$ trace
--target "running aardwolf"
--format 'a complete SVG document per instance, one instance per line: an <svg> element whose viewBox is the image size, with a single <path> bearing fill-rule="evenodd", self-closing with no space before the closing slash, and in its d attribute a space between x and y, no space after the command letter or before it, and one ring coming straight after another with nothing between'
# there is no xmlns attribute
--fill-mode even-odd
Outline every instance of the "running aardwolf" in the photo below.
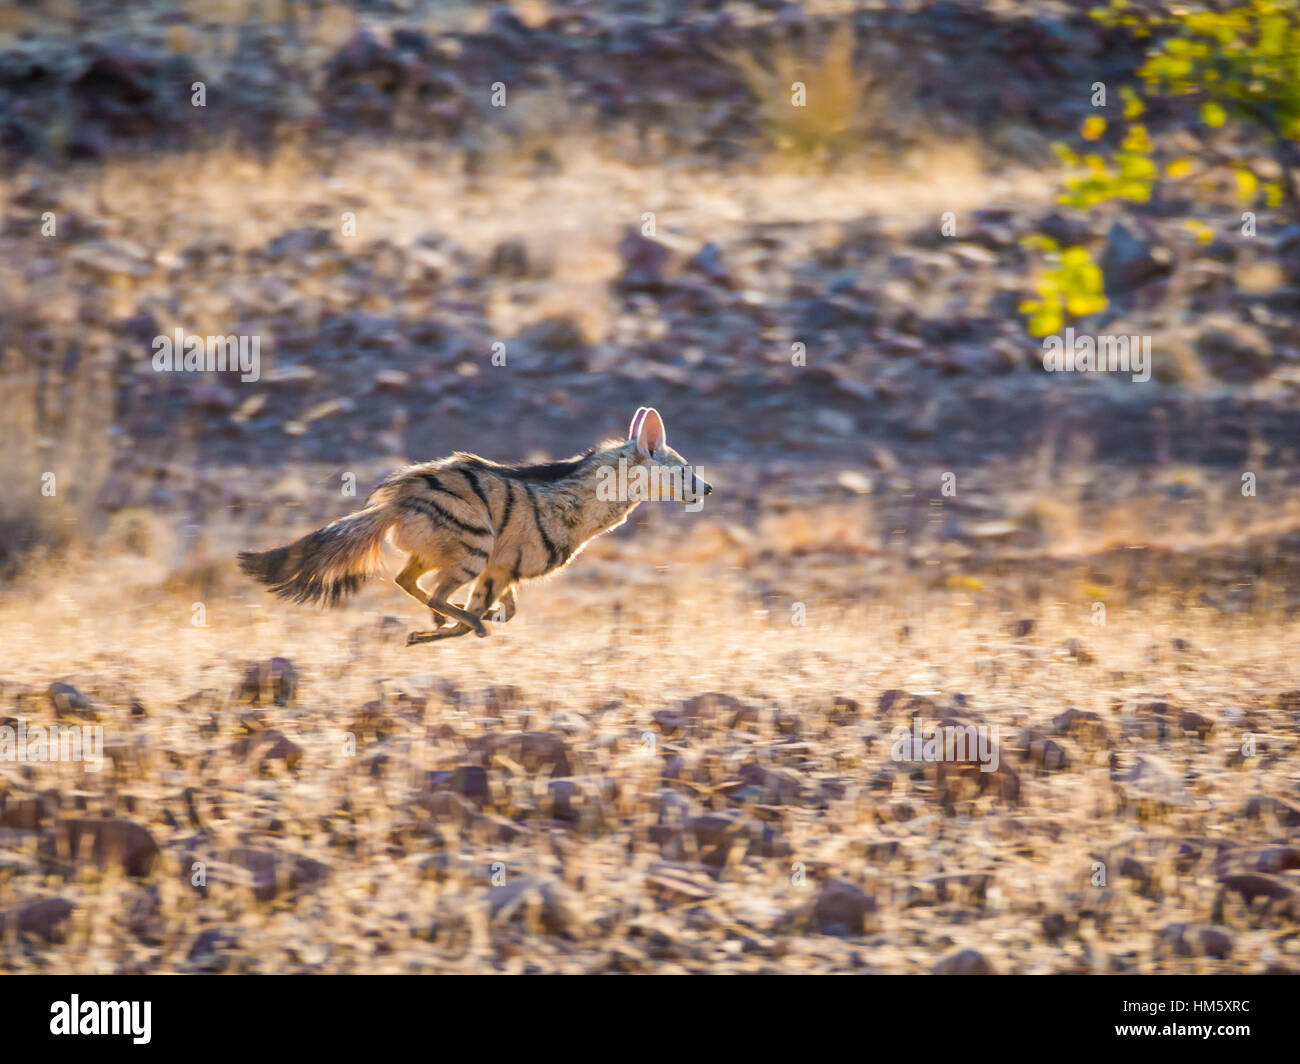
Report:
<svg viewBox="0 0 1300 1064"><path fill-rule="evenodd" d="M298 601L333 605L357 590L363 581L379 571L385 539L409 557L395 580L398 586L432 611L437 628L409 633L408 646L473 633L488 636L485 617L502 624L516 613L516 585L566 566L590 540L621 525L641 500L695 502L713 490L667 443L664 421L656 410L642 407L633 416L627 440L609 440L569 459L537 465L501 464L467 453L407 467L388 476L369 497L365 508L283 547L260 553L240 553L241 568L280 596ZM450 603L456 589L472 584L463 608ZM421 589L421 578L434 573L430 588Z"/></svg>

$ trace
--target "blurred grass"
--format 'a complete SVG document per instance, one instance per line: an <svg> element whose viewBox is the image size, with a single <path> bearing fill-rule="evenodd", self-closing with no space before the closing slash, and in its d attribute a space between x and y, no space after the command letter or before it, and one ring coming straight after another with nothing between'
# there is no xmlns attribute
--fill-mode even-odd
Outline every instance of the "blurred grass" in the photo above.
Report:
<svg viewBox="0 0 1300 1064"><path fill-rule="evenodd" d="M760 54L733 49L720 53L720 58L738 71L756 100L773 153L783 161L816 169L830 169L850 159L868 155L873 147L871 132L888 112L897 113L906 106L906 82L897 70L884 77L856 59L856 38L850 21L843 19L821 34L813 34L801 42L781 40ZM796 90L803 94L803 102L796 104Z"/></svg>
<svg viewBox="0 0 1300 1064"><path fill-rule="evenodd" d="M232 972L512 971L527 963L548 971L843 971L862 950L872 971L922 972L955 944L985 951L1003 971L1107 971L1114 957L1134 971L1252 971L1288 949L1286 928L1228 906L1236 947L1225 961L1162 955L1158 930L1172 920L1206 920L1212 888L1204 877L1159 870L1161 890L1147 891L1115 874L1087 951L1036 932L1044 907L1077 913L1095 855L1191 835L1266 841L1272 826L1239 817L1252 793L1287 787L1289 761L1275 745L1247 772L1225 766L1238 711L1290 747L1277 693L1288 685L1295 626L1261 614L1226 621L1205 610L1113 607L1103 628L1073 603L1044 606L1028 639L1007 634L1019 613L996 593L936 591L900 582L894 596L833 610L811 595L806 627L707 566L679 565L630 583L627 564L603 563L598 581L564 579L528 591L519 617L482 642L413 653L378 621L385 609L415 620L394 589L378 586L350 610L325 613L264 603L247 587L210 598L207 629L191 626L189 598L178 594L103 608L121 597L120 574L94 573L75 595L49 585L30 603L0 602L0 675L19 692L65 675L90 697L110 740L139 753L123 765L118 806L168 844L191 836L182 790L195 787L197 813L214 845L249 844L302 854L329 865L327 881L263 902L238 880L195 892L173 847L145 882L89 867L39 884L77 905L63 936L49 943L0 940L0 970L194 971L197 935L227 927L242 941L214 949L213 962ZM1000 726L1007 757L1024 776L1025 810L985 798L961 804L961 816L938 816L932 771L901 768L889 758L889 729L907 723L905 705L879 710L880 694L892 688L967 699L965 710ZM463 828L421 802L424 773L461 765L481 740L541 729L565 743L589 795L573 818L557 822L544 775L503 757L488 763L496 818ZM651 882L666 791L679 803L756 815L792 847L787 857L737 845L715 873L688 870L711 895L703 905L664 904ZM1188 805L1135 817L1118 809L1108 758L1155 751L1192 771ZM806 933L787 920L829 876L860 883L880 899L881 911L869 934L848 939ZM491 863L560 885L573 910L565 932L489 912ZM1018 732L1045 725L1065 706L1098 712L1113 740L1071 736L1069 770L1036 773L1011 752ZM1213 738L1121 739L1118 705L1155 697L1197 707L1220 721ZM302 676L297 701L255 709L235 695L248 655L286 654ZM742 764L754 758L825 793L757 808L723 797ZM743 720L725 713L670 736L653 715L705 690L722 690L754 710ZM987 900L918 901L917 888L937 872L990 872L997 887ZM250 764L234 751L248 728L280 728L303 749L300 765ZM17 868L32 844L15 839L0 887L0 909L39 885ZM40 786L94 794L104 784L75 765L48 765ZM161 908L150 935L137 934L129 918L134 901L154 890ZM791 881L793 861L807 868L812 891ZM617 798L590 785L593 780L618 781ZM683 761L676 782L662 776L673 757ZM360 757L339 754L352 730ZM846 721L840 698L861 707ZM504 814L521 830L501 835ZM128 714L137 697L148 715Z"/></svg>
<svg viewBox="0 0 1300 1064"><path fill-rule="evenodd" d="M114 451L113 424L114 382L107 358L64 348L64 358L40 360L4 343L0 331L0 422L10 443L4 452L0 497L0 579L11 579L23 566L68 549L72 544L92 542L99 524L98 495L111 470Z"/></svg>

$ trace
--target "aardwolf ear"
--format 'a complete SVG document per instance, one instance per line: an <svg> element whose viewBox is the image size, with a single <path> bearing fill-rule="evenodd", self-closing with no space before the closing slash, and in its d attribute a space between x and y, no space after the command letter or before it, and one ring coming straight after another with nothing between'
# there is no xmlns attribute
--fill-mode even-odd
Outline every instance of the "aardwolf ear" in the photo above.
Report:
<svg viewBox="0 0 1300 1064"><path fill-rule="evenodd" d="M628 438L633 440L637 438L641 423L648 409L645 407L639 407L632 419L629 427Z"/></svg>
<svg viewBox="0 0 1300 1064"><path fill-rule="evenodd" d="M642 416L637 436L637 449L642 456L650 457L661 452L666 446L666 431L662 418L654 408L648 408Z"/></svg>

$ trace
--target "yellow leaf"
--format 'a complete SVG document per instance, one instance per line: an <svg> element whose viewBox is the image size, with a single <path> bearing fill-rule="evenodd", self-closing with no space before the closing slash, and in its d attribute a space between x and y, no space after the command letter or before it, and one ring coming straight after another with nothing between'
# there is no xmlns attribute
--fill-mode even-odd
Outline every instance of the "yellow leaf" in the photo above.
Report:
<svg viewBox="0 0 1300 1064"><path fill-rule="evenodd" d="M1215 128L1221 127L1225 124L1227 116L1225 110L1218 104L1211 101L1204 104L1201 112L1202 120L1208 125Z"/></svg>
<svg viewBox="0 0 1300 1064"><path fill-rule="evenodd" d="M1145 154L1151 151L1152 144L1145 126L1138 123L1133 123L1123 140L1122 145L1126 151Z"/></svg>
<svg viewBox="0 0 1300 1064"><path fill-rule="evenodd" d="M1030 334L1036 337L1041 337L1058 332L1063 326L1063 319L1059 311L1044 310L1030 319L1027 326Z"/></svg>
<svg viewBox="0 0 1300 1064"><path fill-rule="evenodd" d="M1083 138L1090 141L1097 140L1106 130L1106 119L1093 115L1084 120L1081 127L1081 134Z"/></svg>
<svg viewBox="0 0 1300 1064"><path fill-rule="evenodd" d="M1124 87L1119 91L1125 104L1123 114L1126 119L1133 119L1141 116L1145 110L1145 104L1130 87Z"/></svg>
<svg viewBox="0 0 1300 1064"><path fill-rule="evenodd" d="M1066 165L1073 166L1079 165L1079 156L1065 144L1057 142L1052 145L1052 150Z"/></svg>
<svg viewBox="0 0 1300 1064"><path fill-rule="evenodd" d="M1175 178L1184 176L1190 172L1192 168L1192 161L1186 157L1173 160L1167 165L1166 170L1167 175Z"/></svg>
<svg viewBox="0 0 1300 1064"><path fill-rule="evenodd" d="M1240 168L1235 171L1239 194L1242 200L1248 202L1254 199L1258 189L1258 180L1253 172L1244 168Z"/></svg>
<svg viewBox="0 0 1300 1064"><path fill-rule="evenodd" d="M1058 246L1056 241L1044 234L1034 233L1021 238L1019 242L1026 250L1038 250L1046 252L1052 252L1057 250Z"/></svg>

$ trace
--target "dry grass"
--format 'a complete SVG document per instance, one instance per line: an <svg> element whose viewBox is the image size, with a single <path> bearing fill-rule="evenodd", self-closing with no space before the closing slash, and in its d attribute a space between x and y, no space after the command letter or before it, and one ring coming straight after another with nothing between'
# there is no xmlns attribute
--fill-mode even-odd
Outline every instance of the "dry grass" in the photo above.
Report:
<svg viewBox="0 0 1300 1064"><path fill-rule="evenodd" d="M0 391L0 421L8 430L3 481L6 489L0 495L0 577L12 577L19 565L44 552L91 541L97 532L97 495L111 469L113 454L113 387L110 361L96 351L80 352L80 360L50 366L14 347L0 351L0 373L5 385Z"/></svg>
<svg viewBox="0 0 1300 1064"><path fill-rule="evenodd" d="M896 68L878 70L858 57L854 30L849 20L838 20L825 31L797 44L783 39L760 55L732 49L719 57L734 67L744 80L759 107L773 153L784 163L816 170L831 169L847 161L866 158L884 148L878 137L884 123L894 128L909 125L911 89L905 73Z"/></svg>
<svg viewBox="0 0 1300 1064"><path fill-rule="evenodd" d="M374 589L354 609L329 615L282 608L244 587L225 587L208 601L208 628L191 627L188 599L166 595L110 610L107 576L4 604L0 678L38 689L63 676L90 695L108 739L140 752L115 781L64 764L27 773L0 767L8 788L77 791L150 827L165 851L145 882L83 866L70 881L13 872L35 843L10 835L0 905L54 891L78 906L59 942L0 943L0 970L191 970L202 965L245 971L926 971L955 947L979 949L1000 971L1251 971L1295 956L1289 922L1233 903L1215 915L1216 884L1207 869L1177 873L1159 846L1187 836L1224 836L1239 844L1278 838L1276 826L1240 815L1252 794L1293 790L1294 721L1276 707L1288 685L1296 625L1256 618L1234 622L1144 608L1093 628L1079 612L1046 608L1032 638L1012 639L1005 616L967 595L914 593L844 612L810 601L806 627L766 612L714 567L679 563L653 571L596 559L581 580L533 589L517 619L486 640L407 650L398 631L380 633L379 611L404 610L392 589ZM1070 737L1068 770L1042 773L1015 760L1024 782L1023 806L975 797L945 815L932 777L890 759L890 729L908 722L903 706L877 709L882 692L897 687L947 706L961 693L971 718L1000 726L1007 760L1016 734L1071 707L1100 713L1110 738ZM325 862L328 879L260 901L236 882L192 890L180 846L194 829L163 822L166 811L182 818L184 788L194 786L213 847L245 841ZM863 933L846 939L812 933L801 921L822 880L858 883L880 903ZM721 810L774 833L766 844L739 839L721 862L694 836L657 833L669 791L689 815ZM1158 757L1173 767L1185 794L1164 808L1121 807L1109 774L1109 758ZM302 675L296 701L251 710L235 697L247 657L289 656ZM564 743L581 799L560 809L546 780L557 773L509 745L484 757L484 740L541 731ZM1158 698L1216 719L1213 736L1142 739L1125 733L1135 704ZM1236 942L1230 960L1172 956L1158 934L1169 922L1226 922ZM425 773L483 761L492 793L478 814L424 789ZM236 753L241 725L282 730L301 748L301 762L258 767ZM753 713L718 712L676 731L654 715L711 690L727 692ZM744 765L760 765L792 783L783 796L737 795L733 784ZM1247 724L1267 736L1265 755L1246 768L1225 767ZM935 875L989 873L988 889L936 898ZM209 959L186 959L198 933L219 926L233 937ZM1154 881L1143 886L1116 873L1123 856L1149 852ZM153 889L159 912L142 934L125 915ZM505 886L527 879L545 893L502 908ZM1057 941L1043 935L1040 919L1059 911L1072 929ZM360 708L385 689L380 739ZM1096 859L1111 863L1108 889L1089 886ZM1096 661L1084 666L1062 648L1078 638ZM835 707L837 696L859 704L847 719ZM147 706L147 719L129 717L131 698Z"/></svg>
<svg viewBox="0 0 1300 1064"><path fill-rule="evenodd" d="M265 162L229 149L178 156L170 166L129 160L51 180L43 197L69 214L103 220L105 238L135 257L137 272L93 277L96 298L113 317L127 317L143 306L195 333L222 333L239 306L258 305L265 287L265 268L248 256L291 228L311 225L329 230L350 256L370 259L390 243L409 253L421 238L435 234L471 256L487 259L502 240L522 241L539 276L534 280L488 280L487 304L495 336L508 336L546 317L571 316L591 343L615 337L619 307L608 286L621 268L616 247L625 230L653 211L659 238L687 253L709 240L723 243L753 226L781 223L805 226L810 241L832 245L844 227L868 215L883 214L900 233L948 211L964 211L993 202L1047 202L1048 182L1029 171L989 179L974 154L959 146L933 147L917 174L885 176L865 162L822 176L765 170L724 174L700 169L636 165L620 161L618 146L608 139L576 133L552 144L563 171L540 176L504 158L471 180L456 162L424 160L410 152L369 147L325 160L290 141ZM58 241L12 247L14 262L37 255L51 261L42 290L26 297L72 324L80 315L70 296L88 279ZM351 306L355 297L334 256L311 256L281 279L300 306L324 310ZM217 284L182 268L183 252L193 247L226 246ZM0 213L12 213L21 182L0 182ZM384 308L419 317L428 310L423 296L409 304L388 298ZM357 236L340 235L344 211L356 214ZM9 291L17 302L25 288L18 270L11 269ZM771 279L741 275L761 290ZM91 329L97 342L109 343L110 333Z"/></svg>

